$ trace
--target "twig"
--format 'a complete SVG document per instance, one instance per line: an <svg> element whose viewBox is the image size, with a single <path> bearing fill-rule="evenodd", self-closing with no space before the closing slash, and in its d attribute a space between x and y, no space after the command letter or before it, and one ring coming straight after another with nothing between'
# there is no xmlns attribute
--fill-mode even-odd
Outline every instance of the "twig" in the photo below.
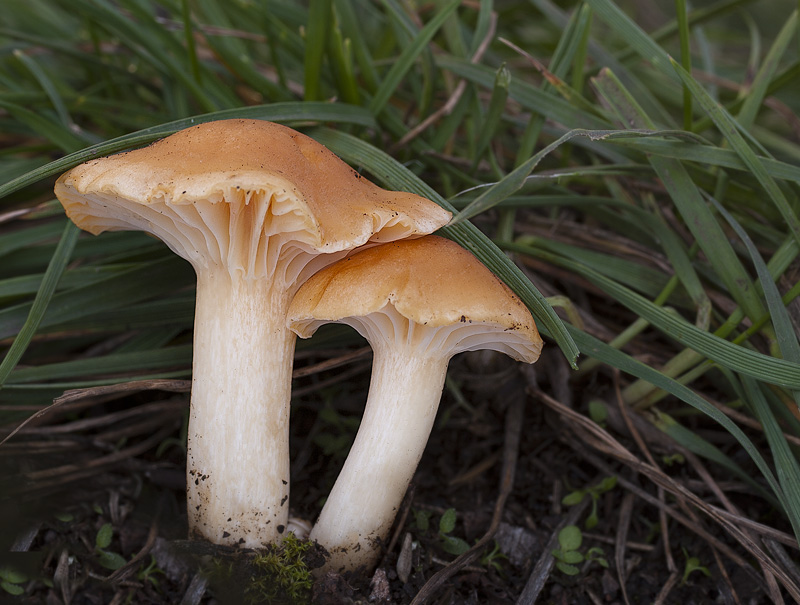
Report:
<svg viewBox="0 0 800 605"><path fill-rule="evenodd" d="M590 501L590 497L585 496L579 504L574 506L553 531L522 592L516 601L516 605L531 605L535 603L549 576L555 563L552 551L559 547L558 536L560 530L569 525L574 525L586 509Z"/></svg>
<svg viewBox="0 0 800 605"><path fill-rule="evenodd" d="M462 78L453 93L444 105L403 136L393 147L395 150L402 147L418 136L434 123L443 117L449 115L454 109L466 89L467 81ZM479 63L494 36L497 22L497 16L495 12L492 12L487 33L470 61L473 65Z"/></svg>
<svg viewBox="0 0 800 605"><path fill-rule="evenodd" d="M366 346L345 354L301 368L294 370L292 374L292 379L301 378L346 365L354 361L371 355L372 350L370 346Z"/></svg>
<svg viewBox="0 0 800 605"><path fill-rule="evenodd" d="M616 534L615 547L615 561L622 594L624 602L628 605L630 602L628 598L626 585L627 581L627 576L625 568L625 555L627 535L629 530L632 510L635 496L629 491L623 499L618 515L619 521Z"/></svg>
<svg viewBox="0 0 800 605"><path fill-rule="evenodd" d="M676 585L680 575L677 571L673 571L668 578L666 582L657 596L655 600L653 605L664 605L668 596L671 591Z"/></svg>
<svg viewBox="0 0 800 605"><path fill-rule="evenodd" d="M208 584L207 578L202 573L196 573L193 577L179 605L199 605L206 591Z"/></svg>
<svg viewBox="0 0 800 605"><path fill-rule="evenodd" d="M633 438L637 445L647 458L651 465L657 466L651 453L635 424L629 414L620 387L620 374L619 370L615 369L614 374L614 385L617 404L621 416L627 429ZM665 508L659 508L659 515L660 526L664 547L664 551L668 570L672 573L678 571L671 552L669 530ZM664 502L664 487L658 486L658 497L661 502ZM627 599L625 591L623 586L623 596Z"/></svg>
<svg viewBox="0 0 800 605"><path fill-rule="evenodd" d="M132 573L134 570L155 545L158 535L159 521L163 504L163 498L159 501L157 509L151 524L146 542L143 546L132 559L109 575L107 581L111 583L116 583L121 581Z"/></svg>
<svg viewBox="0 0 800 605"><path fill-rule="evenodd" d="M638 459L608 433L589 419L557 402L541 391L535 391L534 395L569 421L574 430L580 433L582 438L570 445L577 451L581 450L580 442L586 443L595 449L620 461L645 475L657 485L661 485L669 492L684 499L703 512L720 525L753 556L757 558L765 568L776 575L778 579L795 600L800 601L800 586L772 559L763 550L747 532L741 529L741 524L731 520L729 515L721 514L719 509L708 504L659 469ZM664 509L676 520L690 528L744 568L752 571L751 566L723 543L715 538L708 532L668 507ZM662 508L663 504L642 490L637 490L637 494ZM595 459L592 463L599 468L607 465ZM636 487L628 482L628 488L635 491ZM592 458L588 453L583 453L587 459Z"/></svg>
<svg viewBox="0 0 800 605"><path fill-rule="evenodd" d="M154 447L164 439L174 432L176 426L169 426L164 429L135 445L106 456L77 465L70 464L29 474L26 478L32 481L34 485L25 485L13 491L19 493L25 493L61 485L75 481L99 472L102 468L116 464L128 458L137 456Z"/></svg>

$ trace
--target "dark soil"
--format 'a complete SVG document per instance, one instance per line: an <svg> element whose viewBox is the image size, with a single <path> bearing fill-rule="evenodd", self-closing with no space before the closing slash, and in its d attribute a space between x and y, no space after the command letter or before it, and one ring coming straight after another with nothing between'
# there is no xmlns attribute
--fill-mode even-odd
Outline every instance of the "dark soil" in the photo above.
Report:
<svg viewBox="0 0 800 605"><path fill-rule="evenodd" d="M446 389L436 425L380 567L373 573L349 576L317 574L312 587L296 586L297 602L407 604L423 590L429 603L502 605L533 602L561 604L666 603L769 603L769 587L752 556L707 516L658 488L636 465L585 442L586 432L567 415L541 403L537 389L585 416L588 400L598 398L614 410L613 375L596 372L585 382L566 383L567 369L554 350L532 373L497 355L467 354L452 360L450 376L455 387ZM0 448L4 478L1 516L3 563L25 573L27 580L15 584L24 594L14 597L0 589L7 602L59 604L290 602L285 591L260 600L250 583L275 587L278 581L264 580L250 554L186 541L182 431L189 394L149 390L84 399L78 407L52 411ZM369 379L369 356L357 357L346 366L298 379L293 420L293 515L313 519L342 462ZM681 451L642 423L640 436L666 475L718 506L719 502L691 464L674 456ZM583 529L582 555L592 554L570 575L551 564L557 530L569 521ZM738 508L759 522L781 524L768 505L714 467L709 470ZM471 545L483 538L489 545L464 567L444 579L456 557L446 546L451 537ZM647 461L617 413L608 417L606 431L643 464ZM618 478L616 486L570 507L561 503L567 494L594 486L610 475ZM349 353L346 349L307 356L297 364L302 367ZM447 509L455 509L458 523L444 538L438 523ZM411 570L405 582L398 576L398 557L411 555ZM658 501L690 522L691 528L659 513ZM134 412L156 402L164 403L154 415L144 419ZM101 549L99 531L109 523L114 533ZM487 537L499 498L502 502L495 534ZM309 568L320 565L319 552L308 551ZM332 404L338 412L337 421L319 411ZM594 507L597 526L585 528ZM511 413L522 413L522 421L506 422ZM723 435L714 433L720 447L727 445ZM708 534L720 542L710 545Z"/></svg>

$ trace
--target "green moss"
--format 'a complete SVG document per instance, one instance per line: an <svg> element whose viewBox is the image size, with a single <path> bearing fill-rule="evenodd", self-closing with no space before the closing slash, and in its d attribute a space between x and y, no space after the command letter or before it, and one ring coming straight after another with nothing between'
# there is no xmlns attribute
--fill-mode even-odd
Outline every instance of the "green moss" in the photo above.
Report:
<svg viewBox="0 0 800 605"><path fill-rule="evenodd" d="M301 541L290 532L279 545L274 545L257 555L252 562L253 574L249 585L244 592L248 603L271 603L292 605L309 602L312 583L311 573L305 561L305 557L312 543Z"/></svg>
<svg viewBox="0 0 800 605"><path fill-rule="evenodd" d="M312 543L300 540L290 532L280 544L272 545L263 550L241 552L230 557L214 557L208 566L206 572L215 594L223 603L244 603L248 605L300 605L310 602L311 590L313 580L309 566L306 560L311 553Z"/></svg>

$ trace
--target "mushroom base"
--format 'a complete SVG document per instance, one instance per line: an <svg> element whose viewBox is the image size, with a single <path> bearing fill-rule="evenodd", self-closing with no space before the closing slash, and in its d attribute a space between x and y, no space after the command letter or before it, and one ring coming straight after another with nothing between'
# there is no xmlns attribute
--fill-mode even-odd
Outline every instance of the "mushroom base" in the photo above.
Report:
<svg viewBox="0 0 800 605"><path fill-rule="evenodd" d="M218 544L260 547L279 539L287 526L289 502L289 453L288 430L291 376L295 337L285 326L286 295L272 294L262 280L235 280L224 275L198 275L194 344L193 377L187 453L187 506L190 534Z"/></svg>

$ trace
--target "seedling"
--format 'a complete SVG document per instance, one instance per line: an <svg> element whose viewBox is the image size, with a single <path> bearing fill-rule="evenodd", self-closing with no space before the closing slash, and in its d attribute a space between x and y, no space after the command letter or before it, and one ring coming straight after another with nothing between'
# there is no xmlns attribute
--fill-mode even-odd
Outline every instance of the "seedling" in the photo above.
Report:
<svg viewBox="0 0 800 605"><path fill-rule="evenodd" d="M588 405L588 410L590 418L601 427L606 427L608 415L608 410L605 403L600 400L591 400Z"/></svg>
<svg viewBox="0 0 800 605"><path fill-rule="evenodd" d="M430 522L431 512L419 510L416 510L412 513L414 514L415 524L418 530L422 533L426 533L430 526Z"/></svg>
<svg viewBox="0 0 800 605"><path fill-rule="evenodd" d="M0 567L0 587L6 592L14 596L18 596L24 594L24 588L20 585L28 582L28 577L23 573L8 567Z"/></svg>
<svg viewBox="0 0 800 605"><path fill-rule="evenodd" d="M587 494L592 498L592 506L591 511L585 522L585 529L593 529L598 524L599 520L597 509L597 503L601 495L616 487L617 479L614 475L602 480L599 484L583 489L573 491L568 494L562 499L562 503L566 506L573 506L579 504Z"/></svg>
<svg viewBox="0 0 800 605"><path fill-rule="evenodd" d="M439 523L439 536L442 542L442 548L448 553L458 556L469 550L470 546L466 541L460 538L450 535L455 527L457 516L456 512L454 508L448 508L442 516Z"/></svg>
<svg viewBox="0 0 800 605"><path fill-rule="evenodd" d="M691 558L684 547L683 551L686 561L683 575L681 585L685 585L687 582L690 574L695 571L699 571L708 577L712 576L710 570L706 567L701 565L699 558L692 556Z"/></svg>
<svg viewBox="0 0 800 605"><path fill-rule="evenodd" d="M164 571L157 567L157 562L154 556L150 554L150 562L147 567L140 570L137 574L137 579L143 582L150 582L157 590L159 587L159 583L158 578L155 578L156 574L160 574L164 575Z"/></svg>
<svg viewBox="0 0 800 605"><path fill-rule="evenodd" d="M556 560L556 567L564 574L570 576L574 576L581 572L578 565L584 562L595 562L605 568L608 568L608 563L601 548L597 547L593 547L587 550L585 554L579 551L582 544L583 537L580 528L574 525L568 525L559 532L558 537L560 548L551 552Z"/></svg>
<svg viewBox="0 0 800 605"><path fill-rule="evenodd" d="M97 555L97 560L100 565L105 568L114 571L125 565L126 561L120 554L106 550L111 543L113 536L113 528L111 523L105 523L98 531L95 542L95 551Z"/></svg>
<svg viewBox="0 0 800 605"><path fill-rule="evenodd" d="M508 559L508 557L501 551L498 543L494 540L494 545L491 551L488 552L483 555L480 560L480 565L487 568L492 568L498 572L502 572L502 566L499 559Z"/></svg>
<svg viewBox="0 0 800 605"><path fill-rule="evenodd" d="M580 529L576 526L572 525L568 525L561 530L558 535L558 539L560 547L552 552L557 561L555 566L563 573L570 576L577 575L580 570L576 565L584 561L584 557L578 550L582 543L582 534Z"/></svg>
<svg viewBox="0 0 800 605"><path fill-rule="evenodd" d="M676 454L662 456L663 463L667 466L671 466L674 464L683 464L685 461L685 457L679 453L674 453Z"/></svg>

